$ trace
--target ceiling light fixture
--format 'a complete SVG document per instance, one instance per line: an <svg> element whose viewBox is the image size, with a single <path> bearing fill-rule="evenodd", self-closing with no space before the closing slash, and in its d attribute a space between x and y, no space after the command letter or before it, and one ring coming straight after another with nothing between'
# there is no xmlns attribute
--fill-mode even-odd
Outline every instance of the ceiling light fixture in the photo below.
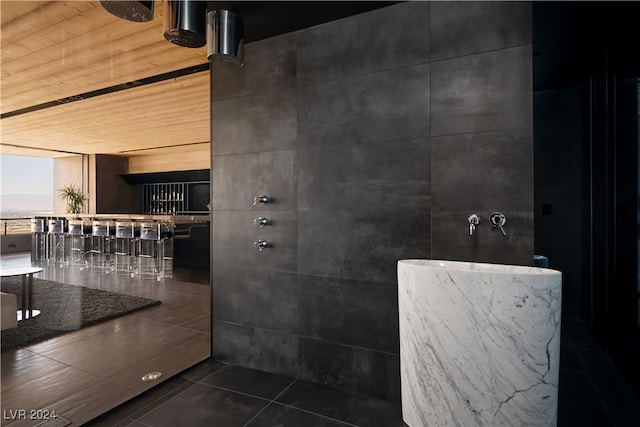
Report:
<svg viewBox="0 0 640 427"><path fill-rule="evenodd" d="M180 46L192 48L199 48L206 44L205 26L206 28L206 1L196 1L192 0L176 1L170 0L166 1L165 16L164 37L169 41Z"/></svg>
<svg viewBox="0 0 640 427"><path fill-rule="evenodd" d="M153 19L154 4L153 0L149 1L114 0L100 0L100 3L105 10L117 17L134 22L147 22Z"/></svg>
<svg viewBox="0 0 640 427"><path fill-rule="evenodd" d="M236 67L244 66L243 55L244 38L243 33L243 20L233 12L226 10L216 10L207 13L207 56L210 62Z"/></svg>

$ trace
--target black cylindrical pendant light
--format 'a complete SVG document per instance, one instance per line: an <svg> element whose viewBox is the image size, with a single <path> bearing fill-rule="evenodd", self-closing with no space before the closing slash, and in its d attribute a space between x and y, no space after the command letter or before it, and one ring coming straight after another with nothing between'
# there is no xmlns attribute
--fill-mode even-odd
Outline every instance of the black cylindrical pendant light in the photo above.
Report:
<svg viewBox="0 0 640 427"><path fill-rule="evenodd" d="M114 0L100 0L100 3L105 10L118 17L127 20L135 22L147 22L153 20L154 1L142 1L120 0L112 1Z"/></svg>
<svg viewBox="0 0 640 427"><path fill-rule="evenodd" d="M225 10L208 11L207 18L207 35L208 59L213 62L231 66L240 67L244 64L243 57L243 47L244 43L243 30L243 22L241 18L231 11Z"/></svg>
<svg viewBox="0 0 640 427"><path fill-rule="evenodd" d="M165 15L165 26L164 37L169 41L180 46L194 48L203 47L206 43L206 1L195 1L191 0L177 1L170 0L166 2Z"/></svg>

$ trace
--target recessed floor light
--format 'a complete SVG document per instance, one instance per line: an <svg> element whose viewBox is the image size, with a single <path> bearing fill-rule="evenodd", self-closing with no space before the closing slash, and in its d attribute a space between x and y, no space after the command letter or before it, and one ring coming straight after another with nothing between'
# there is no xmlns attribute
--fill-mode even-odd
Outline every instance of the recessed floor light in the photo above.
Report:
<svg viewBox="0 0 640 427"><path fill-rule="evenodd" d="M162 375L162 373L160 372L151 372L142 376L142 381L149 382L158 380Z"/></svg>

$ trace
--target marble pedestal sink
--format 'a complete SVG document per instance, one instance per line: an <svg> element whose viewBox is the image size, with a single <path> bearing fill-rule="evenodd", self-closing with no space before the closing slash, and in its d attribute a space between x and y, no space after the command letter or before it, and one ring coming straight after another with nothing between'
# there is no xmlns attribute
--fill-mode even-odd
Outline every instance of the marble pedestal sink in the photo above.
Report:
<svg viewBox="0 0 640 427"><path fill-rule="evenodd" d="M398 285L402 408L404 421L411 427L434 426L555 426L557 421L561 306L561 272L543 268L432 260L399 260L398 265Z"/></svg>

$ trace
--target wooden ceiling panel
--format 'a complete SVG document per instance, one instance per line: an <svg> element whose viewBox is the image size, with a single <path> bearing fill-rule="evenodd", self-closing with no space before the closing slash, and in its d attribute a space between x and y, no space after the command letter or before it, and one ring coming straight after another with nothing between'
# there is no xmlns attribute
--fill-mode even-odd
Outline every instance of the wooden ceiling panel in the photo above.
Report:
<svg viewBox="0 0 640 427"><path fill-rule="evenodd" d="M33 147L44 150L61 149L65 151L88 154L97 153L112 154L138 149L146 149L209 141L209 74L204 72L65 104L30 113L2 119L2 144Z"/></svg>
<svg viewBox="0 0 640 427"><path fill-rule="evenodd" d="M12 1L2 1L3 24L1 29L2 93L1 111L4 113L149 77L206 62L206 48L191 49L177 46L165 40L163 34L164 2L156 1L153 21L146 23L136 23L120 19L108 13L96 2L62 2L58 1L31 3Z"/></svg>

